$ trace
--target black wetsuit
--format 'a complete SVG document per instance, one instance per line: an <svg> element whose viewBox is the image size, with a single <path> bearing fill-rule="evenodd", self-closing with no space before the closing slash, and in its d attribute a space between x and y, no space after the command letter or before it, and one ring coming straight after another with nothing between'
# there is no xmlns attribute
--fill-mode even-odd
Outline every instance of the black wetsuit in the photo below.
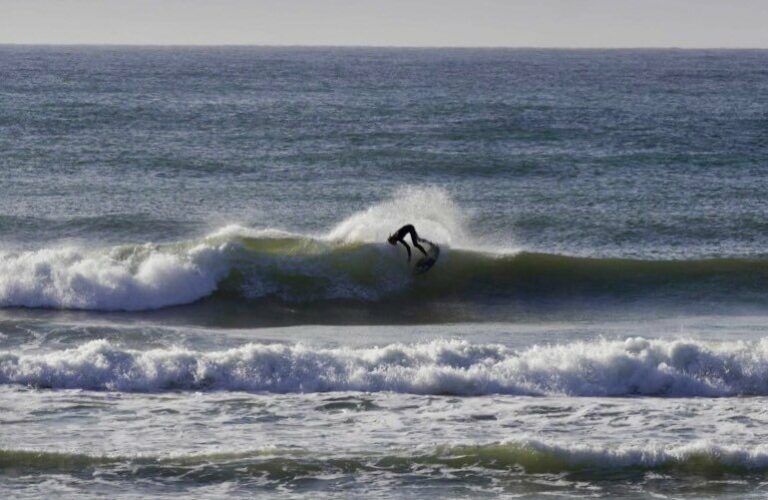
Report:
<svg viewBox="0 0 768 500"><path fill-rule="evenodd" d="M410 234L413 245L421 251L427 257L427 252L419 243L421 240L417 234L413 225L407 224L399 229L398 231L389 237L388 241L393 245L400 241L405 247L408 254L408 260L411 261L411 249L404 239L409 234Z"/></svg>

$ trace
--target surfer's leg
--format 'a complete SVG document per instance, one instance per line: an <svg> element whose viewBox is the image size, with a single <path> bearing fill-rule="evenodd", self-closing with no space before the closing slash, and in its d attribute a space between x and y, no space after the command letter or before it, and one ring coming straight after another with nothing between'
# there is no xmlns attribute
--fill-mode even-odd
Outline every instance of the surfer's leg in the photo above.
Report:
<svg viewBox="0 0 768 500"><path fill-rule="evenodd" d="M412 238L413 243L414 247L418 248L426 257L428 255L425 249L421 246L417 240Z"/></svg>
<svg viewBox="0 0 768 500"><path fill-rule="evenodd" d="M399 230L399 234L404 238L406 235L410 235L412 240L414 244L418 243L422 239L418 235L416 231L414 226L410 224L404 226Z"/></svg>
<svg viewBox="0 0 768 500"><path fill-rule="evenodd" d="M411 257L411 252L410 248L407 243L404 240L400 239L402 240L397 240L404 245L408 255L408 260L410 263Z"/></svg>
<svg viewBox="0 0 768 500"><path fill-rule="evenodd" d="M401 227L397 232L399 239L401 239L410 234L413 241L418 240L418 236L416 233L415 228L412 224L408 224Z"/></svg>
<svg viewBox="0 0 768 500"><path fill-rule="evenodd" d="M424 247L420 245L419 241L421 241L421 239L416 232L414 226L410 224L404 226L399 230L399 234L402 234L403 237L408 234L410 234L413 245L417 248L426 256L428 255Z"/></svg>

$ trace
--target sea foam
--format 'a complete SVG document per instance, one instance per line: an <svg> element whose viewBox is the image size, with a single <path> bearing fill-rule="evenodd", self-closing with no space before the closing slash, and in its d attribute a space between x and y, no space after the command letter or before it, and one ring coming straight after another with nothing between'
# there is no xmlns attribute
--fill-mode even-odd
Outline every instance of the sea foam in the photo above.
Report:
<svg viewBox="0 0 768 500"><path fill-rule="evenodd" d="M143 350L125 349L104 340L91 341L73 349L44 353L0 353L0 383L29 385L39 387L151 392L171 390L213 390L288 393L339 391L387 391L422 394L482 395L487 394L591 396L705 396L768 395L768 341L715 343L692 340L669 341L632 338L623 341L609 340L532 347L519 352L496 344L475 344L460 340L442 340L413 344L393 344L381 347L318 349L302 344L249 344L228 350L204 352L178 348Z"/></svg>
<svg viewBox="0 0 768 500"><path fill-rule="evenodd" d="M392 197L354 214L337 224L325 237L333 241L356 242L384 242L389 235L405 224L411 224L415 226L419 234L435 242L455 246L469 244L469 238L464 228L466 215L445 190L435 187L408 187L397 190Z"/></svg>
<svg viewBox="0 0 768 500"><path fill-rule="evenodd" d="M21 252L0 252L0 306L44 307L107 310L144 310L191 302L212 293L227 270L224 257L228 249L228 244L201 243L187 248L162 248L152 245L113 248L104 250L70 247Z"/></svg>

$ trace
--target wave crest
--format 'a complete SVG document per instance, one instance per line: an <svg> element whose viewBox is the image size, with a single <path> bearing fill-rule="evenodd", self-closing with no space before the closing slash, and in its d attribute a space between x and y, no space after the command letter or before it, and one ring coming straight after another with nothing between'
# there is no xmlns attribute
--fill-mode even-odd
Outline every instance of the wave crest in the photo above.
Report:
<svg viewBox="0 0 768 500"><path fill-rule="evenodd" d="M405 187L397 190L391 198L352 215L335 226L327 235L328 240L350 243L355 242L384 242L389 235L405 224L413 224L421 235L441 244L449 244L455 247L470 245L465 229L465 215L446 191L436 187Z"/></svg>
<svg viewBox="0 0 768 500"><path fill-rule="evenodd" d="M768 341L751 342L709 343L692 340L667 341L634 338L623 341L597 341L548 346L535 346L523 351L514 351L504 346L476 344L458 340L440 340L416 344L399 344L370 348L313 349L307 345L251 344L225 351L203 352L177 348L140 351L120 348L104 340L91 341L77 348L42 354L0 353L0 383L28 385L38 387L151 392L173 390L211 390L295 393L338 391L387 391L422 394L482 395L489 394L595 396L705 396L768 395Z"/></svg>

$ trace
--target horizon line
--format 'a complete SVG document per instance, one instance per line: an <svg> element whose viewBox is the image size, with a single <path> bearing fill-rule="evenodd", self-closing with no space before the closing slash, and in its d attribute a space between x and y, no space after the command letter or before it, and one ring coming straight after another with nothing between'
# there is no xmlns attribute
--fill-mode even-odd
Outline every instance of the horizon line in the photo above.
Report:
<svg viewBox="0 0 768 500"><path fill-rule="evenodd" d="M740 46L728 47L707 46L695 47L667 46L537 46L533 45L505 46L481 45L370 45L345 44L341 45L321 44L314 45L292 44L225 43L220 44L210 43L191 44L179 43L115 43L111 42L101 43L78 43L4 42L0 41L0 47L14 46L19 47L109 47L154 48L282 48L309 49L398 49L421 50L451 49L480 50L596 50L675 50L679 51L718 50L726 51L731 50L757 51L768 50L768 47Z"/></svg>

